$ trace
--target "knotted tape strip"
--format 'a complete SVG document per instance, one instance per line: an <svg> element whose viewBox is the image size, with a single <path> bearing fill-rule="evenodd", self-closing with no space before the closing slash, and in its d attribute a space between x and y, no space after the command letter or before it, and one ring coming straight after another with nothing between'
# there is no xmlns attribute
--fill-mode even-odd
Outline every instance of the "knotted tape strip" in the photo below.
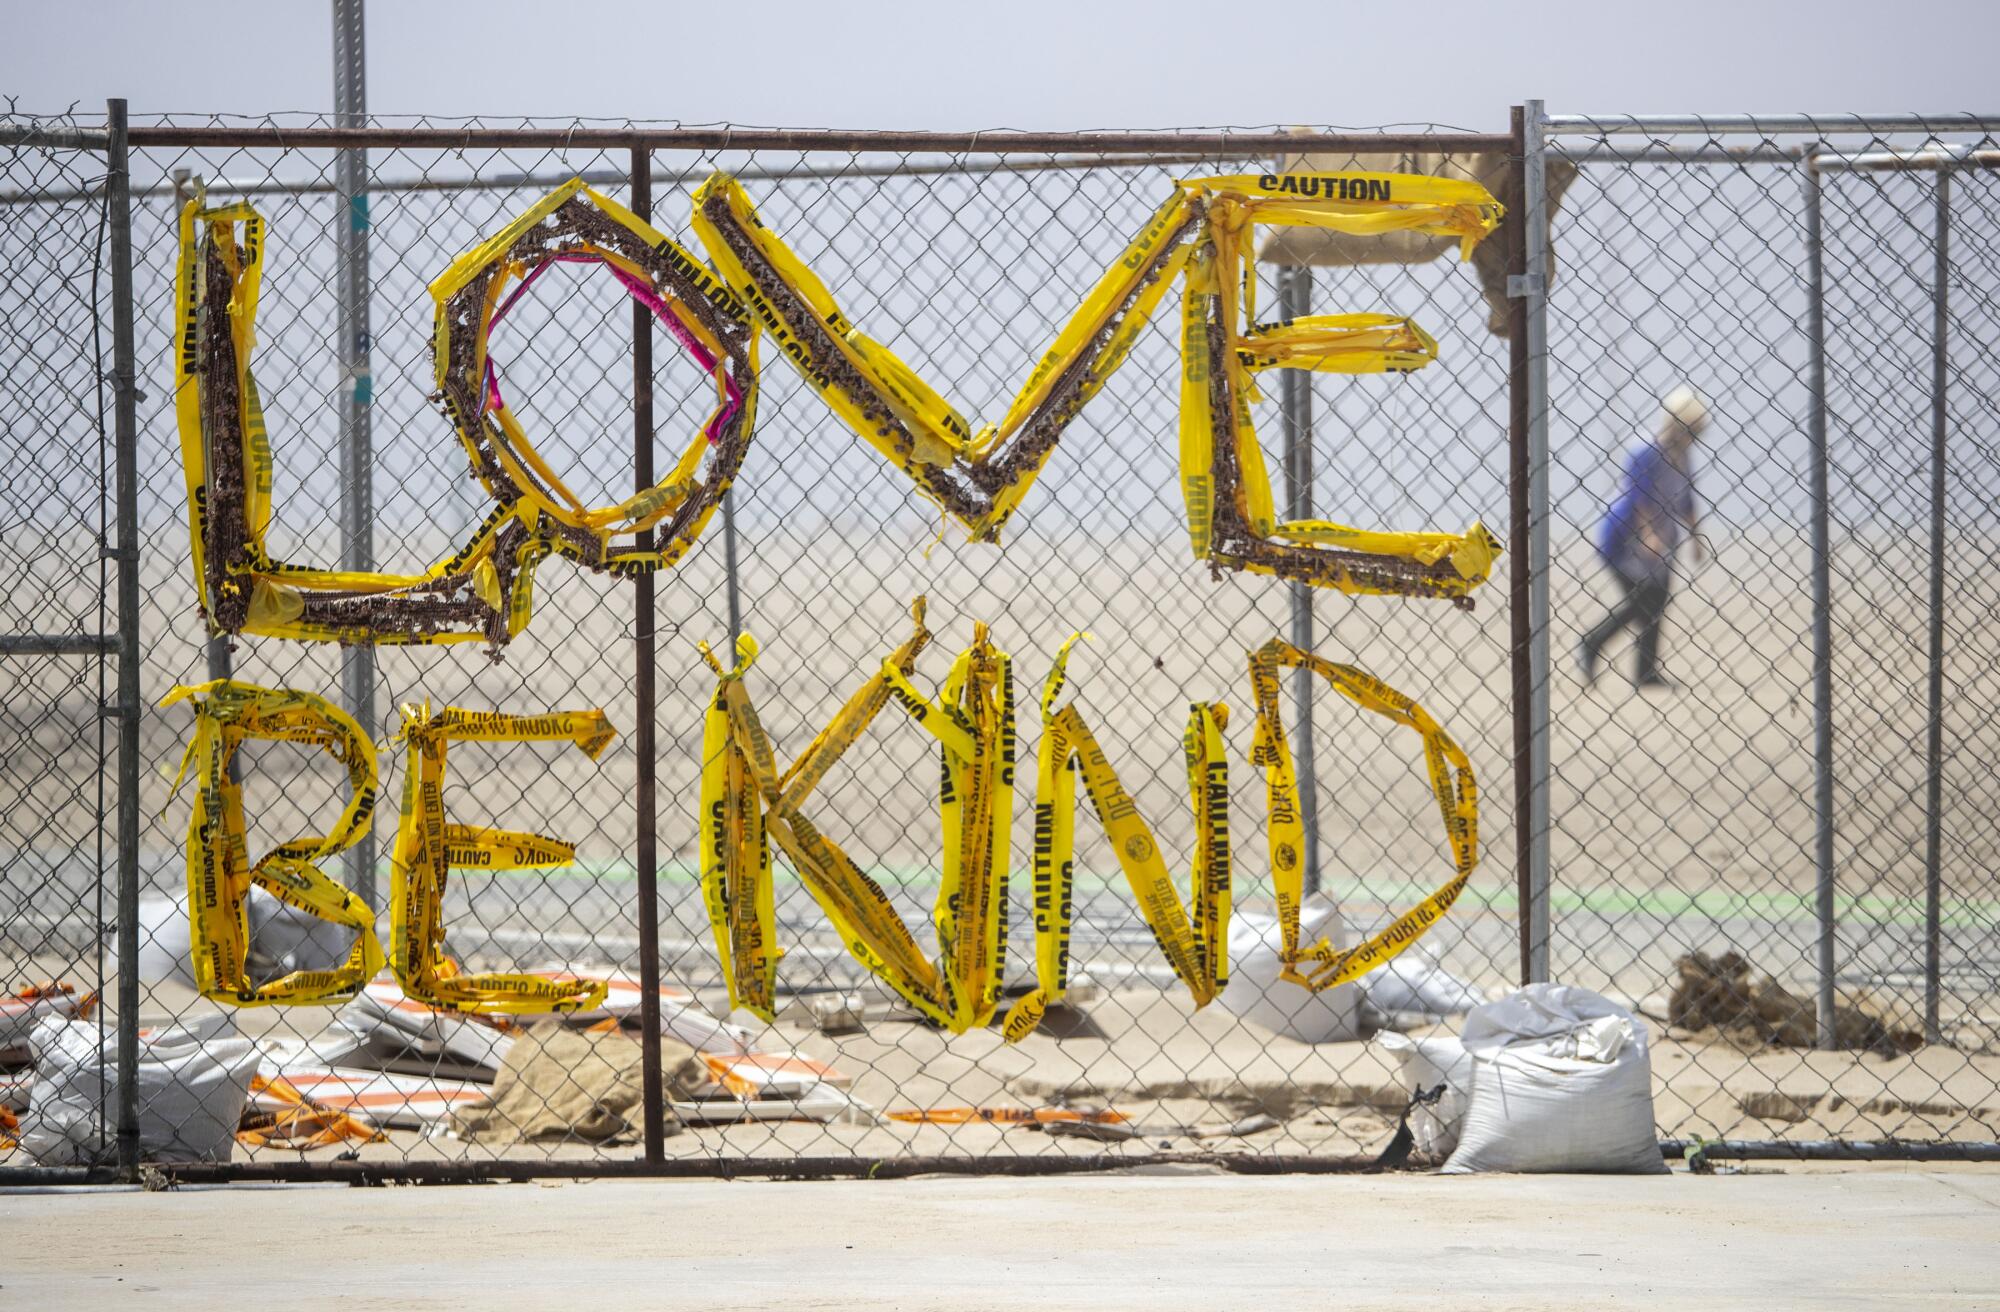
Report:
<svg viewBox="0 0 2000 1312"><path fill-rule="evenodd" d="M1034 879L1037 985L1011 1007L1002 1029L1008 1042L1018 1042L1035 1030L1049 1006L1061 1000L1067 987L1072 906L1075 792L1078 772L1158 947L1199 1008L1212 1001L1227 983L1227 943L1231 874L1228 821L1228 772L1223 733L1229 713L1221 703L1192 703L1183 743L1197 841L1191 883L1192 909L1181 899L1151 832L1074 703L1056 711L1072 646L1085 634L1073 634L1062 644L1044 689L1035 811Z"/></svg>
<svg viewBox="0 0 2000 1312"><path fill-rule="evenodd" d="M197 788L186 840L192 962L199 994L237 1006L340 1003L351 999L385 964L372 910L353 893L324 874L315 864L347 848L367 832L376 802L378 777L375 748L352 717L326 699L289 689L272 689L226 679L173 688L160 704L165 708L187 699L196 711L196 723L173 787L176 792L192 767ZM241 785L232 777L231 762L242 743L250 738L294 742L325 752L345 769L350 797L328 834L292 838L249 863ZM253 884L287 905L322 920L354 930L356 938L343 964L333 969L300 969L259 985L245 971L250 938L247 897Z"/></svg>
<svg viewBox="0 0 2000 1312"><path fill-rule="evenodd" d="M1458 745L1415 701L1354 666L1333 663L1275 638L1250 655L1249 672L1258 713L1251 762L1266 769L1268 840L1281 935L1281 977L1318 992L1351 981L1394 958L1437 924L1462 893L1477 862L1477 785L1467 756ZM1354 704L1415 730L1422 738L1427 771L1457 872L1448 882L1358 947L1336 951L1325 938L1310 947L1300 947L1304 832L1293 760L1282 723L1279 671L1287 667L1309 669ZM1311 963L1311 970L1299 971L1299 963Z"/></svg>
<svg viewBox="0 0 2000 1312"><path fill-rule="evenodd" d="M588 1011L602 1002L609 986L602 980L548 978L511 972L462 973L445 952L444 897L452 869L502 870L560 867L575 858L571 843L537 834L454 824L446 820L442 796L449 741L499 742L568 741L594 761L617 735L601 709L524 716L447 707L433 714L427 703L420 707L404 705L397 741L406 745L406 778L400 820L392 852L392 917L390 964L406 996L441 1010L486 1014Z"/></svg>

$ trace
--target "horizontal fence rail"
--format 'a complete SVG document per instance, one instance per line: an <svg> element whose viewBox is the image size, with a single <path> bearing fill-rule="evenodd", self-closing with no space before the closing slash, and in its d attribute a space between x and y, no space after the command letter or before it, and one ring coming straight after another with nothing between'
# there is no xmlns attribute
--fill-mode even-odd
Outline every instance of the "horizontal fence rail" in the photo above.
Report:
<svg viewBox="0 0 2000 1312"><path fill-rule="evenodd" d="M1406 151L1438 148L1440 133L1222 132L996 132L812 131L722 127L530 129L526 128L332 127L237 127L211 125L140 127L131 134L137 148L412 149L465 150L477 148L505 149L793 152L999 154L1202 152L1221 156L1258 157L1293 151ZM1509 139L1503 135L1450 133L1449 145L1470 150L1505 149Z"/></svg>

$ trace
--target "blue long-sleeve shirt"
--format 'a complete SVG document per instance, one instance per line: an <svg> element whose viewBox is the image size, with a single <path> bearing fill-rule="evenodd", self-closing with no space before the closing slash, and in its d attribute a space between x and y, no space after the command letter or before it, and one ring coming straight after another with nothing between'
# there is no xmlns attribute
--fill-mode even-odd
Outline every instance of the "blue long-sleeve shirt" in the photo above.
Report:
<svg viewBox="0 0 2000 1312"><path fill-rule="evenodd" d="M1684 463L1675 463L1657 442L1650 442L1635 451L1626 466L1623 489L1602 524L1599 543L1600 554L1613 569L1630 581L1661 580L1668 576L1674 554L1695 514L1695 500L1691 472ZM1650 544L1644 529L1649 525L1654 529Z"/></svg>

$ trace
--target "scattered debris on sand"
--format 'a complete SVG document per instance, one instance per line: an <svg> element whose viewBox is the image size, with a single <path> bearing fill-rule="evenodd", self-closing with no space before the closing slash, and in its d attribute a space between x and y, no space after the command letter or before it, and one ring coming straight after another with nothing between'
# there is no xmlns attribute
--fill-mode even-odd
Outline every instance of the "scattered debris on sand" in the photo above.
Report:
<svg viewBox="0 0 2000 1312"><path fill-rule="evenodd" d="M1818 1045L1818 1023L1815 1002L1791 992L1769 975L1753 971L1749 961L1734 950L1715 956L1693 951L1680 956L1676 964L1677 977L1669 1001L1668 1023L1677 1028L1697 1032L1710 1029L1740 1047L1778 1046L1808 1048ZM1898 1027L1863 1000L1835 1005L1835 1047L1891 1054L1909 1052L1923 1045L1922 1034Z"/></svg>

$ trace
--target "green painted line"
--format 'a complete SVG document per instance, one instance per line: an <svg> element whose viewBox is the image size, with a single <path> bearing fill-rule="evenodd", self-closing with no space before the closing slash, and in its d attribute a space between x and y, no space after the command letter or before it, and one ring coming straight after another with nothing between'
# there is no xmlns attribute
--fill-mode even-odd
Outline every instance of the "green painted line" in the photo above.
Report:
<svg viewBox="0 0 2000 1312"><path fill-rule="evenodd" d="M1729 920L1750 919L1811 923L1817 920L1812 895L1749 891L1628 890L1604 887L1583 889L1557 887L1550 892L1551 911L1558 914L1649 915L1667 919ZM1336 880L1327 890L1342 905L1410 906L1433 892L1435 887L1408 880ZM1837 920L1922 927L1925 918L1919 900L1870 895L1837 895ZM636 867L628 861L580 862L552 870L459 871L455 878L592 880L622 882L636 880ZM1955 928L1992 928L2000 924L2000 899L1954 899L1943 908L1942 924ZM929 867L867 867L869 876L885 887L922 891L936 889L939 874ZM1460 899L1465 905L1486 911L1512 913L1519 907L1514 886L1473 884ZM1079 870L1074 880L1077 894L1125 889L1124 875ZM697 867L675 862L661 864L658 877L664 884L693 886L700 880ZM1269 879L1237 880L1238 896L1270 896ZM797 878L783 863L773 862L774 884L798 883ZM1032 874L1024 869L1013 871L1011 881L1026 883Z"/></svg>

